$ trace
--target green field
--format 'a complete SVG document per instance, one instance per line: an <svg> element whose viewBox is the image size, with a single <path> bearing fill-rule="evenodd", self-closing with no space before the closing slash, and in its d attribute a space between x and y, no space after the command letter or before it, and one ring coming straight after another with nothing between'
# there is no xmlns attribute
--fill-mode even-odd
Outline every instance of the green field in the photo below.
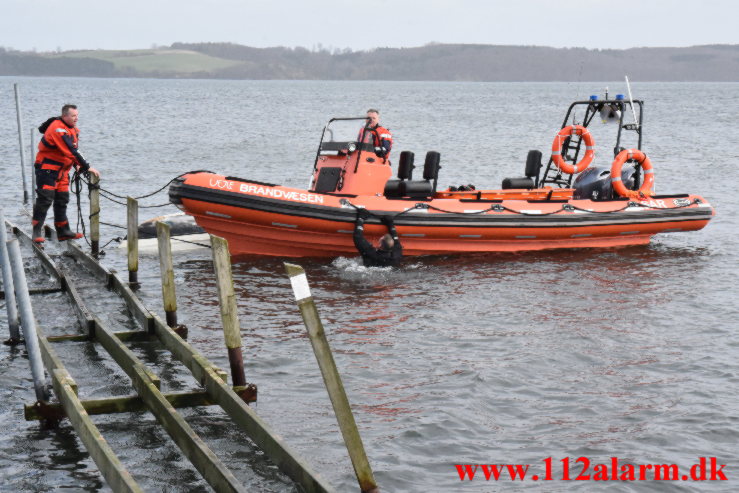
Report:
<svg viewBox="0 0 739 493"><path fill-rule="evenodd" d="M122 70L131 69L142 73L153 72L161 72L186 74L204 71L210 71L224 68L238 64L239 62L212 57L193 51L165 49L149 49L147 50L127 50L123 51L101 50L71 51L49 56L55 57L93 58L110 62L114 64L116 69Z"/></svg>

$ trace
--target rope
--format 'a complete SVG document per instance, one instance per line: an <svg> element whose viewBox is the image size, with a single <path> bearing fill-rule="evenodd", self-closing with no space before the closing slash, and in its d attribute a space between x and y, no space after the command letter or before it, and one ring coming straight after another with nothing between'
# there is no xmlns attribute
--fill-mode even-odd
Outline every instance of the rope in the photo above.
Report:
<svg viewBox="0 0 739 493"><path fill-rule="evenodd" d="M98 184L93 184L75 169L71 180L72 184L72 189L76 197L77 205L77 228L82 230L83 237L90 248L92 246L88 238L80 199L82 187L81 181L88 185L88 192L97 189L102 197L110 201L120 205L127 206L127 202L122 202L114 198L127 200L128 197L120 195L105 189ZM153 196L161 192L177 179L190 173L209 172L208 170L196 170L183 173L175 177L158 189L150 193L133 198L137 200ZM110 240L99 249L99 255L105 255L104 248L113 242L119 242L126 238L121 237L117 237ZM173 205L169 202L165 203L152 205L138 205L140 209L158 208ZM100 224L122 229L128 229L122 226L108 223L100 222ZM209 246L196 243L174 238L175 240L202 246ZM91 217L100 213L98 212L89 216Z"/></svg>

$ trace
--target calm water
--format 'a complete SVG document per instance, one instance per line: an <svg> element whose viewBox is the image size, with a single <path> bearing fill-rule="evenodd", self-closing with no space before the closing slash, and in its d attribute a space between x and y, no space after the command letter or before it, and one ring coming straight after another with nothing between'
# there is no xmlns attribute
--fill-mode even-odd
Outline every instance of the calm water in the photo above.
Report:
<svg viewBox="0 0 739 493"><path fill-rule="evenodd" d="M412 259L400 272L363 268L353 259L298 261L305 267L377 479L383 491L626 491L738 491L739 487L739 337L736 332L739 256L737 182L739 84L633 83L634 97L645 99L645 148L655 167L658 192L700 193L717 208L717 216L703 232L660 236L645 248ZM331 116L356 116L377 105L395 136L395 150L439 150L442 156L441 186L467 184L494 189L505 176L521 176L528 149L548 149L570 101L603 92L602 84L186 81L0 78L0 155L5 173L0 195L7 218L22 223L19 158L12 83L20 82L25 127L37 125L70 100L80 105L81 148L103 175L103 186L121 195L143 195L185 171L200 169L305 187L322 126ZM234 266L248 380L259 385L258 413L340 491L358 491L324 387L280 260L253 258ZM0 346L0 487L3 491L106 490L105 484L68 422L53 432L22 420L22 404L34 400L24 352ZM674 463L687 470L700 457L718 457L729 482L510 482L460 481L454 463L531 464L529 475L544 473L543 460L583 456L598 464L616 457L631 464ZM149 415L143 413L94 418L144 488L177 491L208 490ZM190 327L190 343L227 369L209 250L180 255L176 260L180 319ZM211 409L184 412L233 471L256 491L294 491L238 434L235 441L221 412ZM56 347L86 397L131 394L130 384L98 345L82 343ZM63 295L34 296L37 319L51 334L75 331L59 315L72 315ZM182 368L155 346L140 345L135 351L155 368L172 390L191 388ZM144 255L140 263L141 295L150 307L159 307L158 260ZM81 277L80 281L117 330L131 326L123 309ZM124 208L105 200L102 220L124 225ZM125 272L125 255L111 245L103 263ZM609 164L611 142L598 139L597 165ZM49 281L34 263L29 274L36 286ZM124 232L105 225L104 242ZM142 219L175 209L141 210ZM0 330L6 332L5 305L0 312ZM625 92L624 84L613 82L610 93ZM142 203L157 204L167 201L162 194Z"/></svg>

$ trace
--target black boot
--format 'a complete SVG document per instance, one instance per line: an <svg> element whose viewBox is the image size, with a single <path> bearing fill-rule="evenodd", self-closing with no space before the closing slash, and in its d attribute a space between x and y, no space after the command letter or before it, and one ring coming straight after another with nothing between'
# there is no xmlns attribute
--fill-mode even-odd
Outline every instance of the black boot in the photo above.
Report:
<svg viewBox="0 0 739 493"><path fill-rule="evenodd" d="M45 240L44 227L44 223L34 220L32 222L33 227L32 236L33 243L42 244Z"/></svg>
<svg viewBox="0 0 739 493"><path fill-rule="evenodd" d="M82 234L74 232L70 229L66 213L67 207L69 200L69 192L63 192L57 191L55 194L53 204L56 232L58 241L64 241L72 239L78 239L82 237Z"/></svg>
<svg viewBox="0 0 739 493"><path fill-rule="evenodd" d="M58 241L64 241L72 239L78 239L84 236L80 233L73 232L69 226L68 220L60 223L55 222L56 232Z"/></svg>
<svg viewBox="0 0 739 493"><path fill-rule="evenodd" d="M51 206L55 196L54 190L50 190L38 189L36 199L33 210L32 223L33 229L32 238L35 243L42 243L45 241L44 228L44 223L48 209Z"/></svg>

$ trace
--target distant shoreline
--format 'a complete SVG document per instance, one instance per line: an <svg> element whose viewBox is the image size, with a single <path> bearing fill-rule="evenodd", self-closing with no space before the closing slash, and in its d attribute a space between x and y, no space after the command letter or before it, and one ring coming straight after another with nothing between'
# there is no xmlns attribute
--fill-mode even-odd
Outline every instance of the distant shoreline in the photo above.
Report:
<svg viewBox="0 0 739 493"><path fill-rule="evenodd" d="M584 81L601 82L621 80L625 73L638 81L673 82L703 81L708 82L739 82L739 45L709 45L680 48L633 48L625 50L521 46L451 44L434 44L413 48L381 48L365 51L333 50L310 51L304 48L256 48L228 43L175 43L168 47L133 50L79 50L50 53L38 53L0 48L0 76L68 76L72 77L257 80L345 80L493 82L569 82Z"/></svg>

